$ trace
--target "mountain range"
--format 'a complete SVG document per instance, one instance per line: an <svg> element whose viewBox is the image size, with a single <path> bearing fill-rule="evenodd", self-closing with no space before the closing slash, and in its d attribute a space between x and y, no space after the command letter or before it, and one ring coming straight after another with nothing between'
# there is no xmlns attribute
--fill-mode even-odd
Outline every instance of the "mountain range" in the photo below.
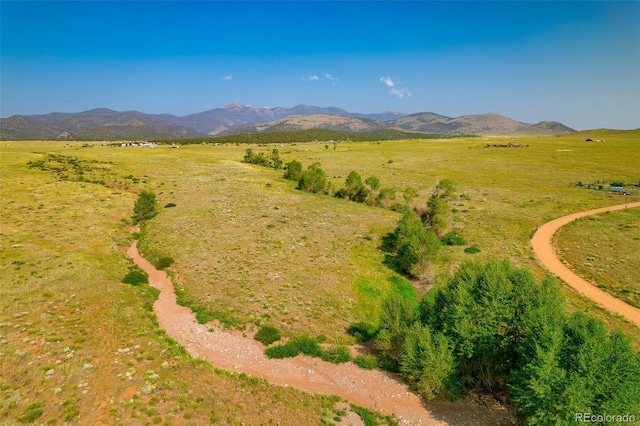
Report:
<svg viewBox="0 0 640 426"><path fill-rule="evenodd" d="M65 140L141 140L182 139L229 134L320 129L365 132L387 129L394 129L422 133L448 135L486 134L553 134L576 131L558 122L543 122L535 124L522 123L497 114L466 115L454 118L428 112L413 114L405 114L389 111L378 114L349 113L342 108L301 105L291 108L259 108L254 106L232 103L227 106L181 117L169 114L147 114L136 111L123 112L102 108L76 113L53 113L42 115L16 115L0 120L0 140L60 139Z"/></svg>

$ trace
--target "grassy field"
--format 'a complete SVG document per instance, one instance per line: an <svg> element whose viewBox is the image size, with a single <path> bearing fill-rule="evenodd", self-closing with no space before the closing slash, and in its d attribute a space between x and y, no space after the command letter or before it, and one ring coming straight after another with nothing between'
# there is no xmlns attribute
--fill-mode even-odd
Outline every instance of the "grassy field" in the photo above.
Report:
<svg viewBox="0 0 640 426"><path fill-rule="evenodd" d="M616 212L611 212L578 220L561 228L556 236L556 243L559 253L563 258L577 273L595 283L601 288L632 305L640 308L640 287L637 257L640 250L640 209L630 209Z"/></svg>
<svg viewBox="0 0 640 426"><path fill-rule="evenodd" d="M130 264L122 249L131 241L127 224L135 198L133 193L95 184L57 180L50 173L27 167L27 162L41 158L40 152L53 152L95 160L115 151L99 148L92 150L47 143L2 144L0 160L2 210L0 263L0 424L36 423L41 424L220 424L267 424L276 418L282 424L299 425L301 420L318 425L324 416L333 414L335 400L270 385L262 381L228 373L188 357L184 351L158 330L150 308L157 293L149 286L134 287L120 282ZM119 162L102 171L87 172L125 182L129 173L127 164ZM139 154L123 159L130 162Z"/></svg>
<svg viewBox="0 0 640 426"><path fill-rule="evenodd" d="M408 282L383 264L384 256L378 249L382 237L393 229L400 215L392 211L295 190L295 183L282 179L282 171L240 163L246 146L123 147L57 142L1 142L2 213L0 279L0 422L37 417L37 421L121 424L201 424L215 420L224 424L253 424L304 419L314 425L333 408L333 401L219 371L189 358L157 329L149 308L155 294L148 286L133 287L120 282L130 264L122 250L130 242L130 219L137 189L154 189L162 206L174 202L144 228L141 247L147 256L168 255L176 260L169 269L182 299L200 311L231 326L271 323L290 336L302 333L325 336L328 341L351 342L344 329L354 321L377 322L380 301L392 292L408 293ZM405 188L417 189L416 205L424 203L438 179L451 178L458 184L458 197L452 204L451 227L482 251L474 255L463 253L464 247L444 247L435 269L435 286L464 259L508 258L516 265L529 267L541 278L545 273L536 263L527 241L543 222L572 212L639 199L572 185L578 182L638 182L639 131L620 133L604 131L558 137L521 137L515 142L529 146L521 148L487 148L486 143L508 143L510 138L483 138L341 143L327 150L322 142L278 147L284 160L300 160L305 167L319 160L334 186L340 188L351 170L379 177L382 186L395 188L399 201ZM638 342L638 330L566 289L571 309L584 309L625 330ZM640 267L640 250L630 251L620 272L632 281ZM585 143L585 137L607 139L605 143ZM588 252L604 258L605 254L588 247ZM639 217L623 219L633 227Z"/></svg>

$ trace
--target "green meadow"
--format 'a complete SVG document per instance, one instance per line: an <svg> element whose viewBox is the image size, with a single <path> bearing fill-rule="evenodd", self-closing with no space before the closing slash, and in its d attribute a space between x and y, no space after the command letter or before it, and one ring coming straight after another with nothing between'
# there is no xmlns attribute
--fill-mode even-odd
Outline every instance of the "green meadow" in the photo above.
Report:
<svg viewBox="0 0 640 426"><path fill-rule="evenodd" d="M315 425L334 411L335 400L278 387L240 375L233 375L192 359L157 328L150 306L157 294L149 287L121 283L131 264L123 252L131 241L133 207L138 190L154 190L162 211L142 228L140 247L147 258L172 257L169 271L181 302L192 307L203 320L217 320L227 327L241 328L272 324L289 337L305 333L338 343L354 343L345 330L355 322L379 323L381 301L397 292L407 299L432 286L441 286L465 259L509 259L514 265L529 267L539 279L546 275L533 256L528 240L539 225L559 216L588 209L640 200L639 176L640 131L621 132L604 130L559 136L491 137L367 142L315 143L280 144L277 148L285 161L298 160L306 167L318 161L335 189L339 189L352 169L364 177L377 175L382 187L393 188L400 203L407 188L418 194L408 202L417 207L424 205L440 179L451 179L458 185L448 225L466 240L466 246L443 246L426 279L413 283L389 267L380 248L383 237L394 229L401 213L295 189L295 182L284 180L282 170L241 163L247 145L182 145L178 150L161 145L154 148L59 142L0 142L1 227L0 278L0 422L77 423L134 424L261 424L278 417L283 425L301 418ZM614 213L574 222L556 236L563 257L576 269L625 300L638 304L637 272L640 268L638 211ZM585 310L626 331L639 346L637 329L564 287L570 310ZM636 193L625 197L605 190L609 182L622 181ZM486 147L509 142L525 145L521 148ZM256 152L270 153L273 146L253 147ZM481 249L477 254L463 252L471 244ZM604 185L602 190L584 187L587 183ZM584 142L589 137L607 142Z"/></svg>

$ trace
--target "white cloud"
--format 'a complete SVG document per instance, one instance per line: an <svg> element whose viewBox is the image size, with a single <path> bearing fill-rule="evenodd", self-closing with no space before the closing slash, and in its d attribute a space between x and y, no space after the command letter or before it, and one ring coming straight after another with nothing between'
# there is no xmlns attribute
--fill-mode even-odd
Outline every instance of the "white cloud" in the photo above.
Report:
<svg viewBox="0 0 640 426"><path fill-rule="evenodd" d="M397 82L395 82L389 77L382 77L378 80L380 82L391 88L391 89L388 93L399 98L407 97L411 96L411 93L407 87L401 88L397 87Z"/></svg>
<svg viewBox="0 0 640 426"><path fill-rule="evenodd" d="M332 85L336 86L335 85L339 80L338 78L333 76L329 73L325 73L324 76L324 77L332 82Z"/></svg>
<svg viewBox="0 0 640 426"><path fill-rule="evenodd" d="M226 75L224 78L223 76L223 80L227 81L231 81L232 79L232 75Z"/></svg>
<svg viewBox="0 0 640 426"><path fill-rule="evenodd" d="M317 75L312 75L303 79L303 81L318 81L327 80L331 81L334 86L339 80L338 78L329 73L326 73L322 75L323 79Z"/></svg>
<svg viewBox="0 0 640 426"><path fill-rule="evenodd" d="M390 77L382 77L378 80L381 82L385 84L390 87L394 87L395 83L393 81Z"/></svg>

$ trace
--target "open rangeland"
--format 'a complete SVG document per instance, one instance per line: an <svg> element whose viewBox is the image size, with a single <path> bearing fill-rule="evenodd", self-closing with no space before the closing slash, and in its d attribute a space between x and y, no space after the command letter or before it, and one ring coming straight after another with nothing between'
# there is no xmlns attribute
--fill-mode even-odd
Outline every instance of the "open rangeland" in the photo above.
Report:
<svg viewBox="0 0 640 426"><path fill-rule="evenodd" d="M304 393L213 368L208 364L189 358L184 350L159 331L150 307L157 294L150 286L133 286L121 283L131 264L124 251L131 244L130 220L138 189L154 189L162 206L172 203L142 229L140 247L145 257L171 256L175 262L168 268L182 302L232 328L270 323L281 329L286 337L306 333L330 343L352 343L345 327L356 321L377 322L381 300L396 291L410 297L415 292L408 281L386 266L379 248L382 238L395 227L399 214L393 211L295 190L295 183L282 179L282 171L241 163L246 146L127 147L61 142L2 142L0 160L2 200L0 315L0 421L75 422L83 424L199 424L217 421L223 424L320 424L342 414L334 398ZM540 278L546 274L536 262L528 242L536 228L547 221L574 212L640 199L575 185L579 182L638 182L639 131L598 135L606 143L584 143L585 135L519 138L522 148L486 148L487 144L510 142L508 138L476 138L389 142L344 142L326 147L324 142L277 147L285 161L320 162L334 186L340 188L351 170L379 177L382 187L394 188L400 201L406 188L416 189L418 196L409 202L423 204L439 179L448 178L457 182L457 199L452 204L450 226L482 252L468 255L461 247L444 247L427 284L437 285L466 258L508 258L516 265L530 267ZM565 288L572 310L583 309L626 331L638 346L638 329ZM638 250L623 259L632 279L640 264Z"/></svg>
<svg viewBox="0 0 640 426"><path fill-rule="evenodd" d="M640 284L638 280L638 266L636 258L637 254L640 250L640 209L635 208L616 211L580 219L561 228L556 235L555 243L561 256L570 267L580 275L588 279L602 289L636 307L640 308Z"/></svg>

